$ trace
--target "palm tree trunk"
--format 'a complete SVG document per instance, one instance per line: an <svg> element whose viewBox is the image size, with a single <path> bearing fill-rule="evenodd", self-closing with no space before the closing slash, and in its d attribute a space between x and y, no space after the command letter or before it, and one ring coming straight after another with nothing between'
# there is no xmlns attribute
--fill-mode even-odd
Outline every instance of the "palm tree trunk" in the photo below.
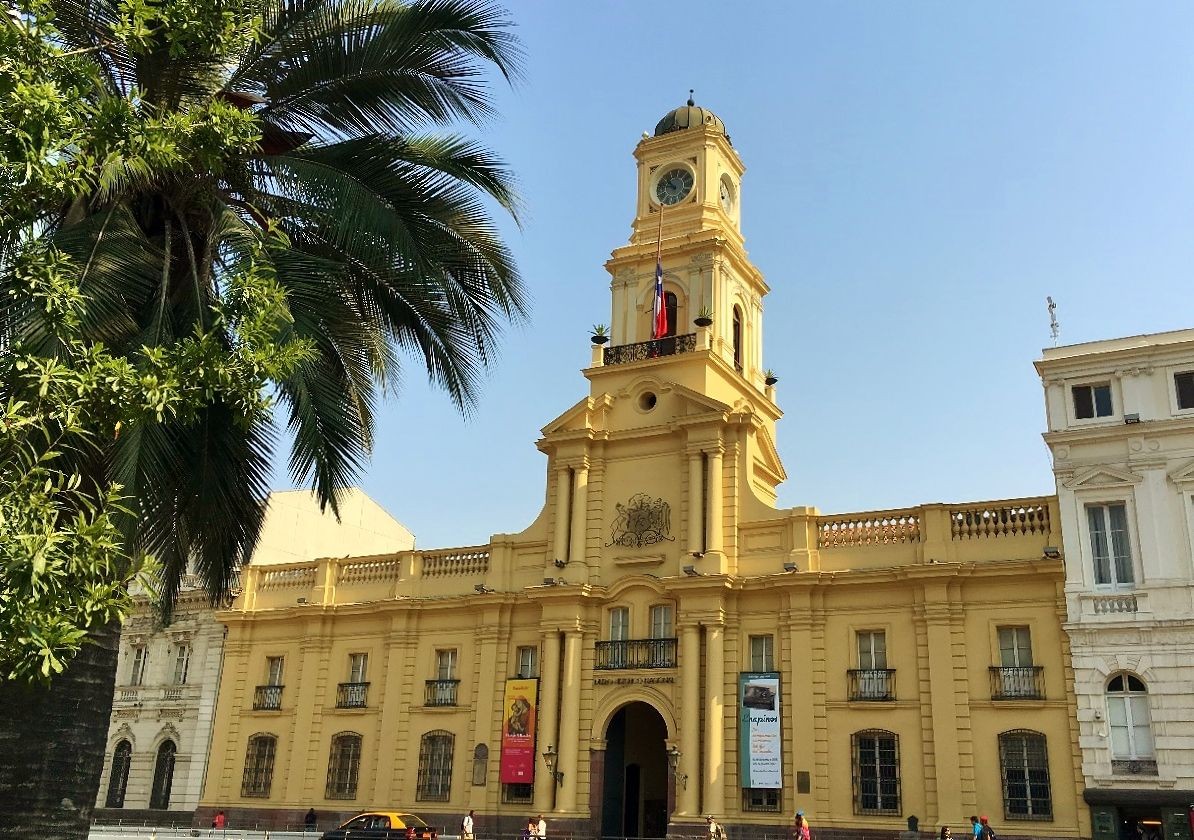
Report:
<svg viewBox="0 0 1194 840"><path fill-rule="evenodd" d="M107 735L113 699L120 622L112 622L89 632L92 644L86 644L67 669L46 685L0 680L0 800L0 838L37 837L43 840L86 840L104 763Z"/></svg>

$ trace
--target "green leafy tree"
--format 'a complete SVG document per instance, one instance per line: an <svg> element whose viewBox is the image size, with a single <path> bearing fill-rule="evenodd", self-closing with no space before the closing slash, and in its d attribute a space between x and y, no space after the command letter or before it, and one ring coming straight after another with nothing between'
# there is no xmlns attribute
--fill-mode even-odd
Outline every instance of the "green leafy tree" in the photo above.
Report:
<svg viewBox="0 0 1194 840"><path fill-rule="evenodd" d="M201 577L214 601L224 598L259 532L276 443L274 407L291 435L290 472L335 509L337 492L356 478L371 452L375 401L409 353L462 408L474 401L498 331L526 308L519 277L487 207L517 209L510 174L488 150L444 126L482 122L491 115L486 69L510 77L517 67L518 49L501 10L475 0L28 0L0 22L0 331L4 474L15 490L0 497L0 537L25 535L23 548L6 549L0 604L2 638L25 640L1 651L0 703L12 714L0 726L0 834L35 829L44 837L82 837L98 787L114 680L116 619L126 607L124 586L152 556L157 587L167 611L188 568ZM70 605L55 623L43 615L48 604ZM48 685L16 678L32 673L54 675Z"/></svg>

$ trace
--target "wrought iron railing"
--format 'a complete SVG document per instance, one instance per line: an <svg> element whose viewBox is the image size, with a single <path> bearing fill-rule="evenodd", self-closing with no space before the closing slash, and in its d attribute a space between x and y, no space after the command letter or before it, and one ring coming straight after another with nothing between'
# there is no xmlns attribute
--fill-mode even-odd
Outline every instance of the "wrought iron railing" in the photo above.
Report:
<svg viewBox="0 0 1194 840"><path fill-rule="evenodd" d="M696 333L672 336L632 344L605 347L603 354L603 365L614 365L641 361L654 358L696 351Z"/></svg>
<svg viewBox="0 0 1194 840"><path fill-rule="evenodd" d="M1043 666L991 666L989 670L991 685L991 699L996 700L1044 699Z"/></svg>
<svg viewBox="0 0 1194 840"><path fill-rule="evenodd" d="M427 680L425 684L425 706L457 706L459 679L438 679L436 680Z"/></svg>
<svg viewBox="0 0 1194 840"><path fill-rule="evenodd" d="M261 685L256 687L255 691L253 709L256 710L279 710L281 707L281 698L284 685Z"/></svg>
<svg viewBox="0 0 1194 840"><path fill-rule="evenodd" d="M348 682L338 684L337 699L336 704L337 708L363 708L367 706L367 696L370 683L366 682Z"/></svg>
<svg viewBox="0 0 1194 840"><path fill-rule="evenodd" d="M848 699L852 701L890 701L895 699L895 669L851 669L847 671L848 685Z"/></svg>
<svg viewBox="0 0 1194 840"><path fill-rule="evenodd" d="M597 641L596 646L596 662L594 667L599 670L676 668L677 639L673 638L646 639L609 641Z"/></svg>

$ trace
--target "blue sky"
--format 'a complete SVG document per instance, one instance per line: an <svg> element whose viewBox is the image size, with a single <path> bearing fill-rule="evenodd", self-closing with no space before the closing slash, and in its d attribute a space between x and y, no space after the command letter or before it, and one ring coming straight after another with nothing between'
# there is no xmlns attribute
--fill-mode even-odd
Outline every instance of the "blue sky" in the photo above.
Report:
<svg viewBox="0 0 1194 840"><path fill-rule="evenodd" d="M608 277L602 266L612 249L626 242L634 208L634 143L695 87L697 102L722 116L748 169L740 196L747 247L773 290L765 301L765 364L781 375L779 446L789 477L780 492L780 506L816 505L826 512L873 510L938 501L986 500L1053 492L1040 386L1031 363L1050 342L1045 297L1054 296L1064 344L1194 326L1194 4L1086 2L916 3L526 2L508 4L527 52L525 80L496 94L501 117L483 136L516 170L527 209L523 228L505 227L534 302L530 320L505 334L497 364L477 411L465 418L409 363L399 391L379 415L375 459L360 484L430 548L485 543L491 533L523 530L543 504L546 458L533 446L542 426L587 393L588 326L610 320ZM288 487L282 464L276 484Z"/></svg>

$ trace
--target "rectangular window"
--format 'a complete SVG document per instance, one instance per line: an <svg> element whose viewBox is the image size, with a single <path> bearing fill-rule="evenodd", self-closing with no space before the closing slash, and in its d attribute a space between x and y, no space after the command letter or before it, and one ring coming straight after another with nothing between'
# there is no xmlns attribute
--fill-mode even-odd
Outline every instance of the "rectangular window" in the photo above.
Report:
<svg viewBox="0 0 1194 840"><path fill-rule="evenodd" d="M757 672L767 672L774 671L773 644L773 635L758 635L749 637L750 653L750 670Z"/></svg>
<svg viewBox="0 0 1194 840"><path fill-rule="evenodd" d="M436 671L438 680L451 680L455 679L455 672L457 657L457 651L453 649L436 650Z"/></svg>
<svg viewBox="0 0 1194 840"><path fill-rule="evenodd" d="M537 665L537 647L533 646L521 646L517 648L518 671L518 677L525 679L532 678L538 676Z"/></svg>
<svg viewBox="0 0 1194 840"><path fill-rule="evenodd" d="M1177 403L1178 410L1194 409L1194 371L1186 371L1174 374Z"/></svg>
<svg viewBox="0 0 1194 840"><path fill-rule="evenodd" d="M1095 581L1098 585L1130 586L1134 581L1125 503L1088 505L1086 509L1090 534L1092 555L1094 563Z"/></svg>
<svg viewBox="0 0 1194 840"><path fill-rule="evenodd" d="M367 669L368 657L367 653L351 653L349 656L349 675L348 682L353 683L363 683L367 681Z"/></svg>
<svg viewBox="0 0 1194 840"><path fill-rule="evenodd" d="M148 664L148 654L146 646L138 646L133 649L133 663L130 681L130 685L135 686L139 686L143 685L146 676Z"/></svg>
<svg viewBox="0 0 1194 840"><path fill-rule="evenodd" d="M184 643L176 645L176 652L174 674L174 683L177 685L183 685L187 683L191 650L190 645Z"/></svg>
<svg viewBox="0 0 1194 840"><path fill-rule="evenodd" d="M284 673L284 657L280 656L275 656L271 657L267 657L267 685L272 686L282 686Z"/></svg>
<svg viewBox="0 0 1194 840"><path fill-rule="evenodd" d="M361 753L362 737L354 733L342 733L335 736L332 741L329 759L329 767L325 795L326 799L352 800L356 798Z"/></svg>
<svg viewBox="0 0 1194 840"><path fill-rule="evenodd" d="M610 610L609 616L610 626L610 633L609 637L611 641L626 641L629 637L629 608L625 607L617 607Z"/></svg>
<svg viewBox="0 0 1194 840"><path fill-rule="evenodd" d="M256 734L249 739L242 782L241 797L268 798L270 793L276 748L276 736L264 734Z"/></svg>
<svg viewBox="0 0 1194 840"><path fill-rule="evenodd" d="M534 789L533 784L513 783L502 784L502 802L505 804L531 804L533 800Z"/></svg>
<svg viewBox="0 0 1194 840"><path fill-rule="evenodd" d="M900 791L898 737L893 733L882 731L857 732L852 736L853 756L853 780L855 812L859 814L900 814Z"/></svg>
<svg viewBox="0 0 1194 840"><path fill-rule="evenodd" d="M1032 667L1033 663L1031 645L1030 629L1026 627L1000 627L998 630L1001 665L1006 668Z"/></svg>
<svg viewBox="0 0 1194 840"><path fill-rule="evenodd" d="M777 812L781 811L780 790L776 789L761 789L743 788L742 793L742 810L748 812Z"/></svg>
<svg viewBox="0 0 1194 840"><path fill-rule="evenodd" d="M886 655L885 631L862 631L857 634L859 668L865 670L882 670L887 668Z"/></svg>
<svg viewBox="0 0 1194 840"><path fill-rule="evenodd" d="M454 734L440 730L423 735L421 740L416 795L416 801L448 801L450 797L451 780L454 744Z"/></svg>
<svg viewBox="0 0 1194 840"><path fill-rule="evenodd" d="M655 605L650 608L651 639L669 639L674 637L672 607L668 605Z"/></svg>
<svg viewBox="0 0 1194 840"><path fill-rule="evenodd" d="M1088 385L1073 386L1072 392L1076 419L1092 419L1098 417L1109 417L1112 413L1112 403L1111 388L1109 384L1092 384Z"/></svg>

